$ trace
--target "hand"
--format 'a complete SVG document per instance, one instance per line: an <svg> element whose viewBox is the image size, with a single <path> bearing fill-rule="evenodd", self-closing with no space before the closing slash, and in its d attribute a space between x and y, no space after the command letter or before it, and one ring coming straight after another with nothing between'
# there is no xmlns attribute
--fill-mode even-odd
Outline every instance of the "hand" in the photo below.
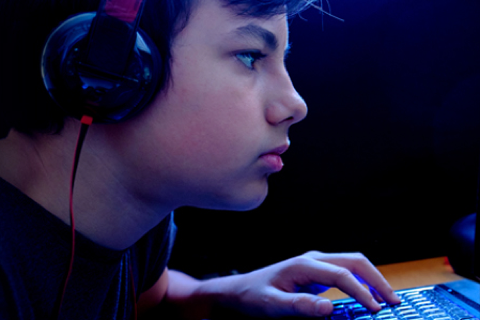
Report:
<svg viewBox="0 0 480 320"><path fill-rule="evenodd" d="M330 315L333 308L332 304L328 299L315 295L328 287L336 287L351 296L364 306L373 311L377 311L381 309L378 302L385 301L391 304L399 304L400 300L378 270L360 253L338 254L329 254L313 251L291 259L270 266L247 274L232 277L229 281L229 291L223 303L238 310L253 316L266 316L270 317L291 316L304 316L309 317ZM361 285L366 284L370 290Z"/></svg>

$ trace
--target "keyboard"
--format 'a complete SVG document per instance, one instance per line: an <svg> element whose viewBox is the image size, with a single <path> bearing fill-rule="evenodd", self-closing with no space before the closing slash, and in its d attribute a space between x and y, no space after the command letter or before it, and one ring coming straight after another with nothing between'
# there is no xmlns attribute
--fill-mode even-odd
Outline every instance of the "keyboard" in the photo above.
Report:
<svg viewBox="0 0 480 320"><path fill-rule="evenodd" d="M467 311L438 292L432 287L416 289L403 292L397 292L402 302L397 305L390 305L385 303L381 303L382 308L380 311L373 313L358 303L354 302L335 304L334 309L331 315L325 318L328 320L480 320Z"/></svg>

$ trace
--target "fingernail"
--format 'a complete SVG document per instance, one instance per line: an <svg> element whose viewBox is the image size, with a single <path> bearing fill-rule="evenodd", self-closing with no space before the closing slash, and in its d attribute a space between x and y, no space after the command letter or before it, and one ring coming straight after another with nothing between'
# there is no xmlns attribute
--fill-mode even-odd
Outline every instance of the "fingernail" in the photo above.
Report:
<svg viewBox="0 0 480 320"><path fill-rule="evenodd" d="M327 300L317 300L317 301L315 304L315 312L317 316L323 316L327 315L331 313L331 302Z"/></svg>
<svg viewBox="0 0 480 320"><path fill-rule="evenodd" d="M400 297L394 292L393 291L393 295L394 299L398 301L399 304L401 301Z"/></svg>
<svg viewBox="0 0 480 320"><path fill-rule="evenodd" d="M381 307L379 303L372 297L371 302L372 309L375 311L377 311L381 310Z"/></svg>

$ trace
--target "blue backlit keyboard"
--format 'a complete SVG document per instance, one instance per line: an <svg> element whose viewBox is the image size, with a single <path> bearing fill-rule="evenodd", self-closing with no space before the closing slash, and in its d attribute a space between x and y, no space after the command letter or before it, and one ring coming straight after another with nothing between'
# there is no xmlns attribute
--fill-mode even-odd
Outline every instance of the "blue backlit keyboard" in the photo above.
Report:
<svg viewBox="0 0 480 320"><path fill-rule="evenodd" d="M381 303L382 309L378 312L373 313L361 305L355 302L334 304L334 309L332 314L325 318L331 320L480 320L467 311L445 297L432 288L424 288L420 289L397 293L403 303L396 305L389 305L385 303Z"/></svg>

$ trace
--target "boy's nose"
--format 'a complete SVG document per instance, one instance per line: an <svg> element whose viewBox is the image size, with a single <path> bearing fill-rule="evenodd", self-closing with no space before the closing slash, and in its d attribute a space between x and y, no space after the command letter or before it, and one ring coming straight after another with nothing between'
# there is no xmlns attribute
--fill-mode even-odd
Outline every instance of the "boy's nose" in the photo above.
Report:
<svg viewBox="0 0 480 320"><path fill-rule="evenodd" d="M298 122L304 119L307 114L307 106L304 100L294 88L289 76L287 74L286 78L282 81L283 85L276 84L272 84L273 90L272 89L273 98L267 109L267 121L274 126L284 122L288 122L290 125Z"/></svg>

